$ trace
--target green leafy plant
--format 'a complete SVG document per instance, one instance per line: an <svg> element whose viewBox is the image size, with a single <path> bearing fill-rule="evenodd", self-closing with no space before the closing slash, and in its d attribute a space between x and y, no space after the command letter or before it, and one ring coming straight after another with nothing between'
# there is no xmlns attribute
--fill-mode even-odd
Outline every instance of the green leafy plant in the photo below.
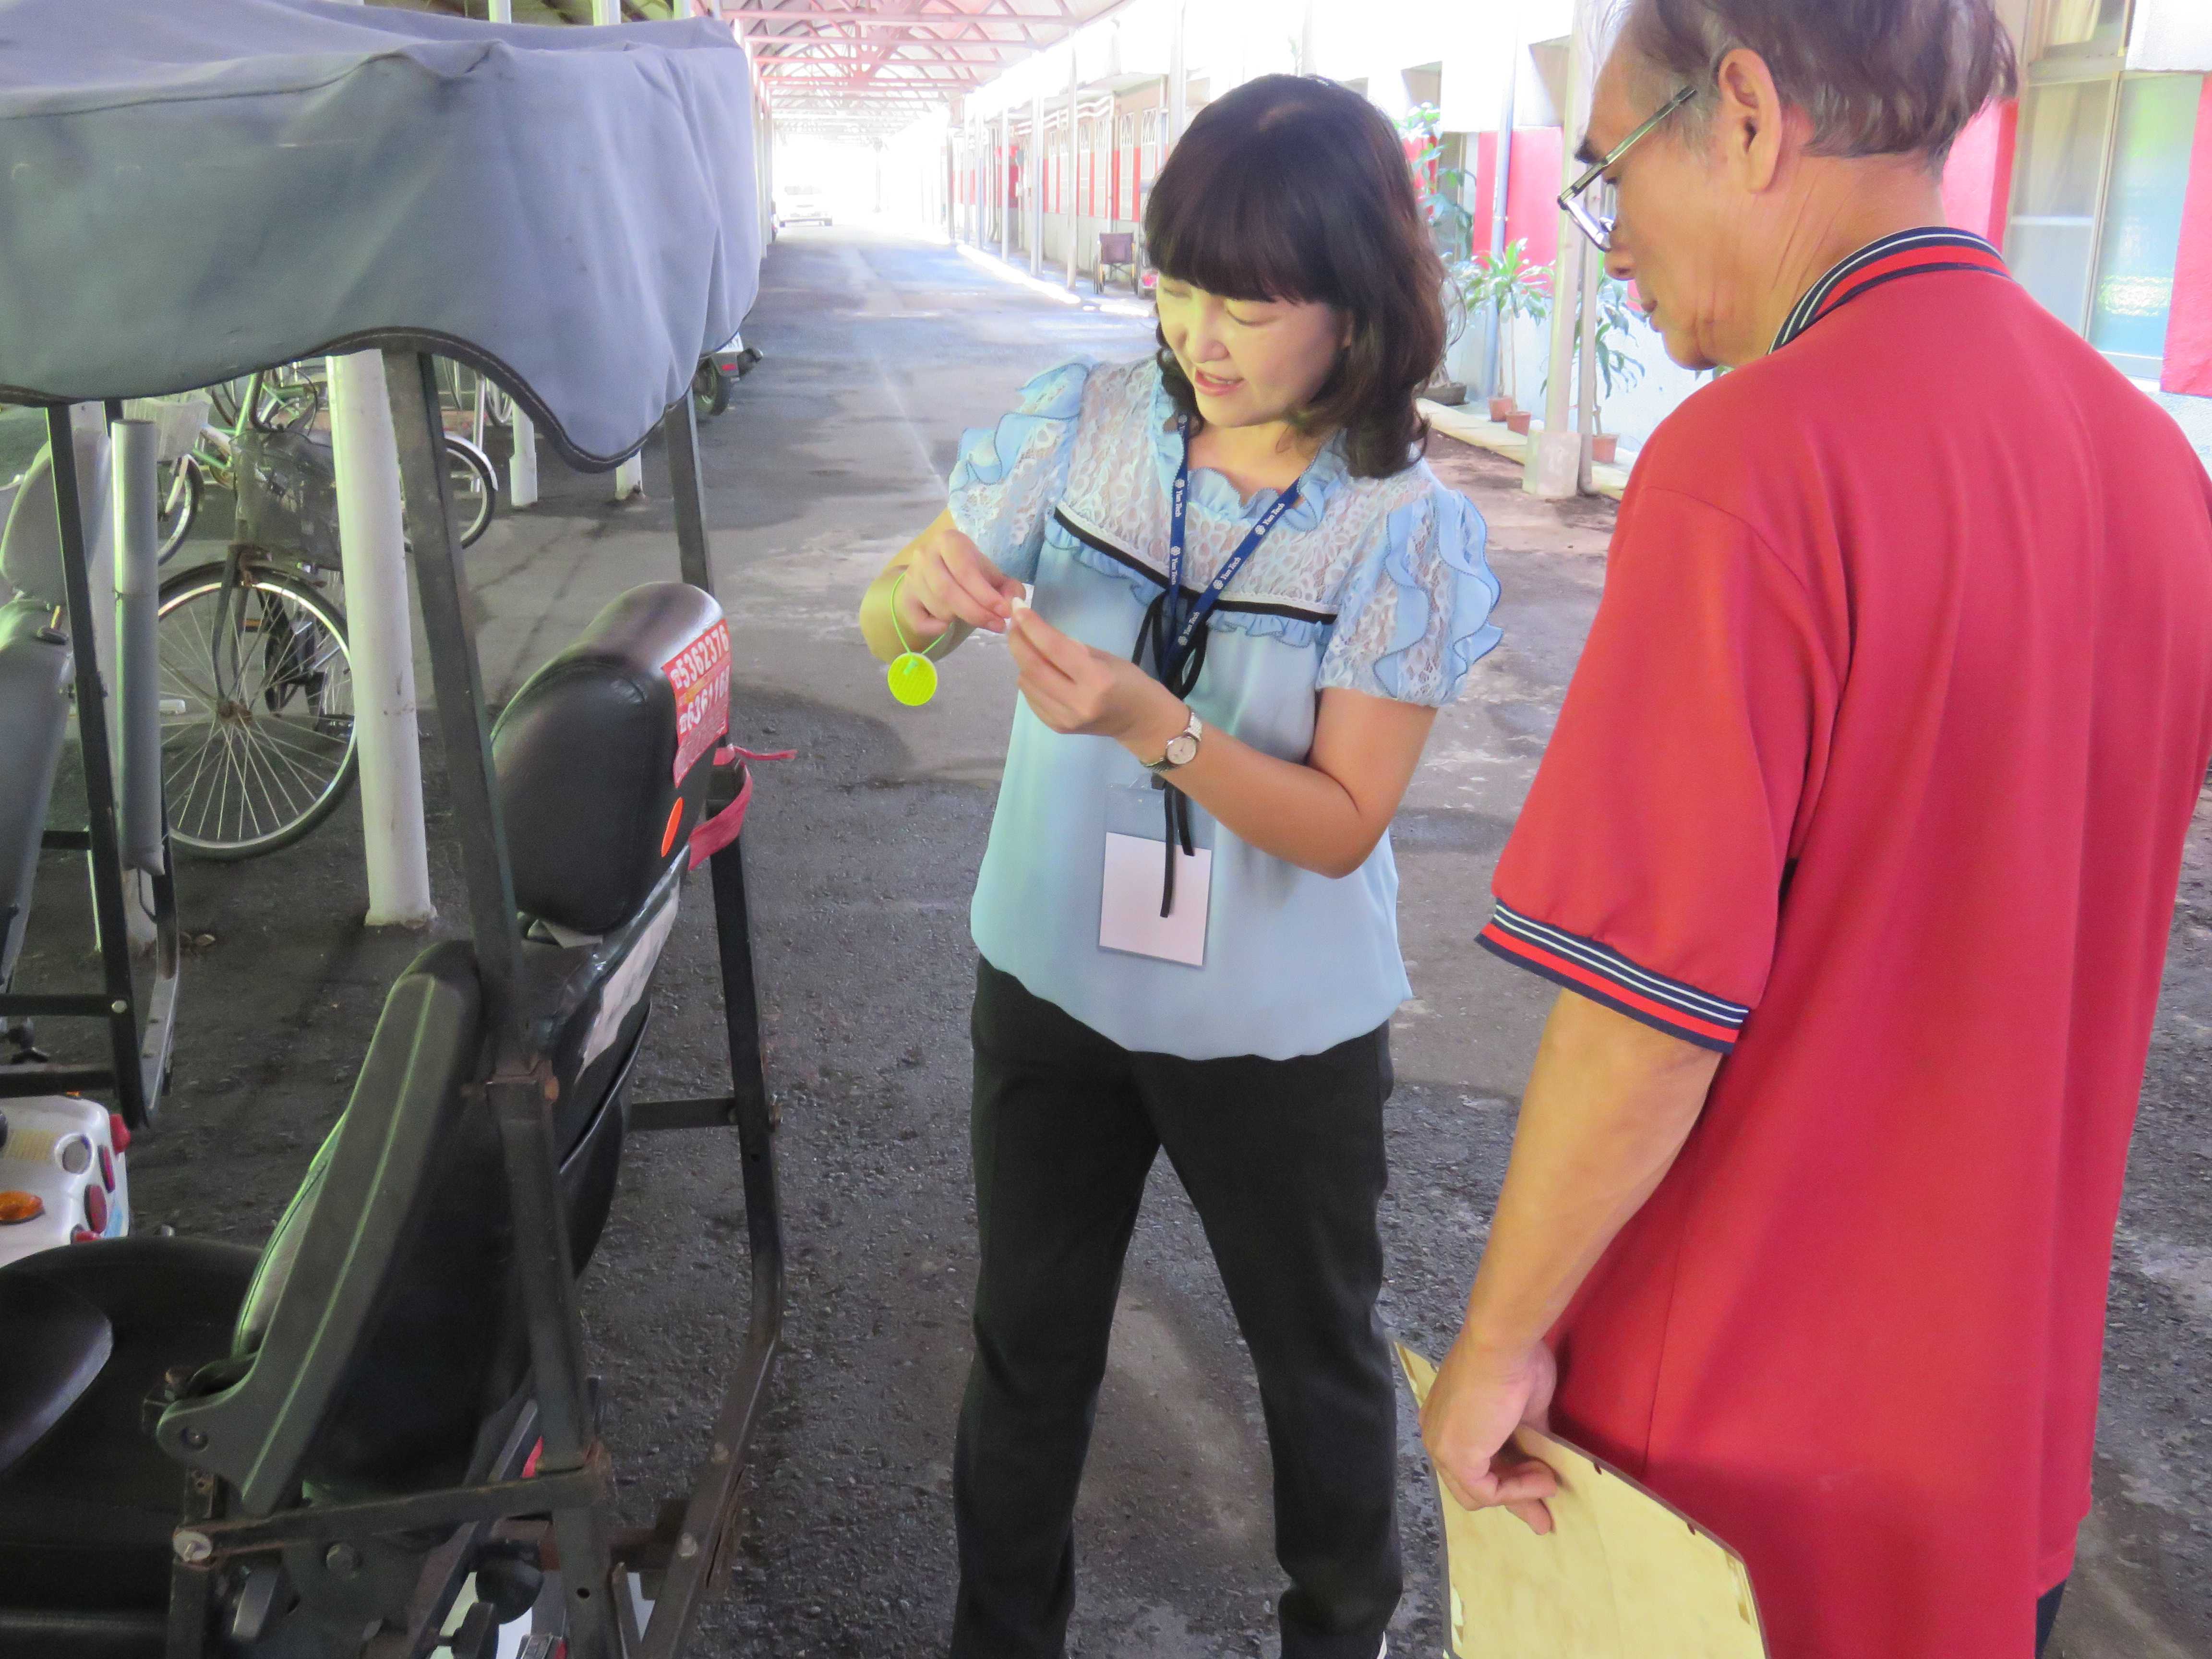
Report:
<svg viewBox="0 0 2212 1659"><path fill-rule="evenodd" d="M1517 359L1514 346L1515 322L1524 319L1540 325L1550 315L1550 271L1529 261L1524 239L1516 239L1499 252L1482 253L1449 266L1447 276L1469 312L1485 305L1494 309L1498 320L1500 348L1500 380L1503 394L1518 402Z"/></svg>
<svg viewBox="0 0 2212 1659"><path fill-rule="evenodd" d="M1609 276L1601 278L1598 291L1594 331L1595 356L1601 388L1601 395L1594 402L1593 413L1598 432L1604 429L1601 409L1603 398L1638 385L1645 372L1645 364L1627 348L1638 332L1650 333L1649 322L1630 300L1626 284Z"/></svg>
<svg viewBox="0 0 2212 1659"><path fill-rule="evenodd" d="M1468 258L1471 251L1473 217L1461 201L1472 182L1465 169L1442 165L1445 148L1440 129L1441 112L1435 104L1417 105L1397 122L1423 216L1438 254L1448 264Z"/></svg>

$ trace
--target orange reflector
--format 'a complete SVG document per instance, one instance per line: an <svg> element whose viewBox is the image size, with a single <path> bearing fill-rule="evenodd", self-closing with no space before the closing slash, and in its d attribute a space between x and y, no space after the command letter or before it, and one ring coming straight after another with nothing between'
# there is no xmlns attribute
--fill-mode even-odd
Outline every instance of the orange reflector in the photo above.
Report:
<svg viewBox="0 0 2212 1659"><path fill-rule="evenodd" d="M673 848L684 811L684 801L679 797L672 808L665 830L659 855L665 859Z"/></svg>
<svg viewBox="0 0 2212 1659"><path fill-rule="evenodd" d="M0 1191L0 1225L16 1224L36 1219L45 1213L45 1206L42 1199L35 1194L21 1190Z"/></svg>

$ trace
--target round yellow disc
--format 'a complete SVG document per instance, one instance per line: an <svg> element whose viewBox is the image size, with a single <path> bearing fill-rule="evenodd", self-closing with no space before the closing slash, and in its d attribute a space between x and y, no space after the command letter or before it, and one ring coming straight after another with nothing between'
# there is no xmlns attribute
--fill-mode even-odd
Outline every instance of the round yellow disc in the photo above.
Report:
<svg viewBox="0 0 2212 1659"><path fill-rule="evenodd" d="M888 684L892 696L900 704L917 708L932 701L937 687L938 675L933 663L919 653L908 652L896 658L888 668Z"/></svg>

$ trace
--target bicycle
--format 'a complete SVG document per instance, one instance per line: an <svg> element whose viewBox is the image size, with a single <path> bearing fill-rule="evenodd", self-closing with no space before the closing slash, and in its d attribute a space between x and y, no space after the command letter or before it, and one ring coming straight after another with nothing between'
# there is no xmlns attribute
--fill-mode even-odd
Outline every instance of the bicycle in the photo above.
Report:
<svg viewBox="0 0 2212 1659"><path fill-rule="evenodd" d="M191 453L162 467L159 517L160 558L165 564L187 540L210 486L236 495L233 449L239 437L251 430L266 434L313 428L325 406L324 384L302 365L291 365L285 370L207 388L213 410L223 424L205 423ZM457 538L462 547L472 545L489 529L497 499L497 473L483 448L482 398L471 437L447 432L447 500L456 511Z"/></svg>

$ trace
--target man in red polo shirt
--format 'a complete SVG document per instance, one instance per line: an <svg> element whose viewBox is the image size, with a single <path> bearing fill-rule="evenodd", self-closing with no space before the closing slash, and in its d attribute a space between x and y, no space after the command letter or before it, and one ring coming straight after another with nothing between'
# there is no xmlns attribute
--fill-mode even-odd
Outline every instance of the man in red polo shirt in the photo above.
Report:
<svg viewBox="0 0 2212 1659"><path fill-rule="evenodd" d="M2112 1236L2186 832L2212 748L2212 488L2166 416L2012 281L1993 248L1942 225L1936 174L1953 137L2013 76L2011 49L1985 0L1632 0L1596 96L1584 154L1604 175L1577 215L1638 289L1678 362L1734 370L1686 402L1644 448L1619 519L1601 606L1543 765L1498 870L1486 946L1565 987L1543 1037L1467 1319L1424 1418L1442 1475L1469 1503L1506 1503L1540 1530L1550 1474L1499 1452L1517 1422L1545 1420L1642 1479L1745 1553L1777 1659L2027 1659L2046 1633L2087 1509Z"/></svg>

